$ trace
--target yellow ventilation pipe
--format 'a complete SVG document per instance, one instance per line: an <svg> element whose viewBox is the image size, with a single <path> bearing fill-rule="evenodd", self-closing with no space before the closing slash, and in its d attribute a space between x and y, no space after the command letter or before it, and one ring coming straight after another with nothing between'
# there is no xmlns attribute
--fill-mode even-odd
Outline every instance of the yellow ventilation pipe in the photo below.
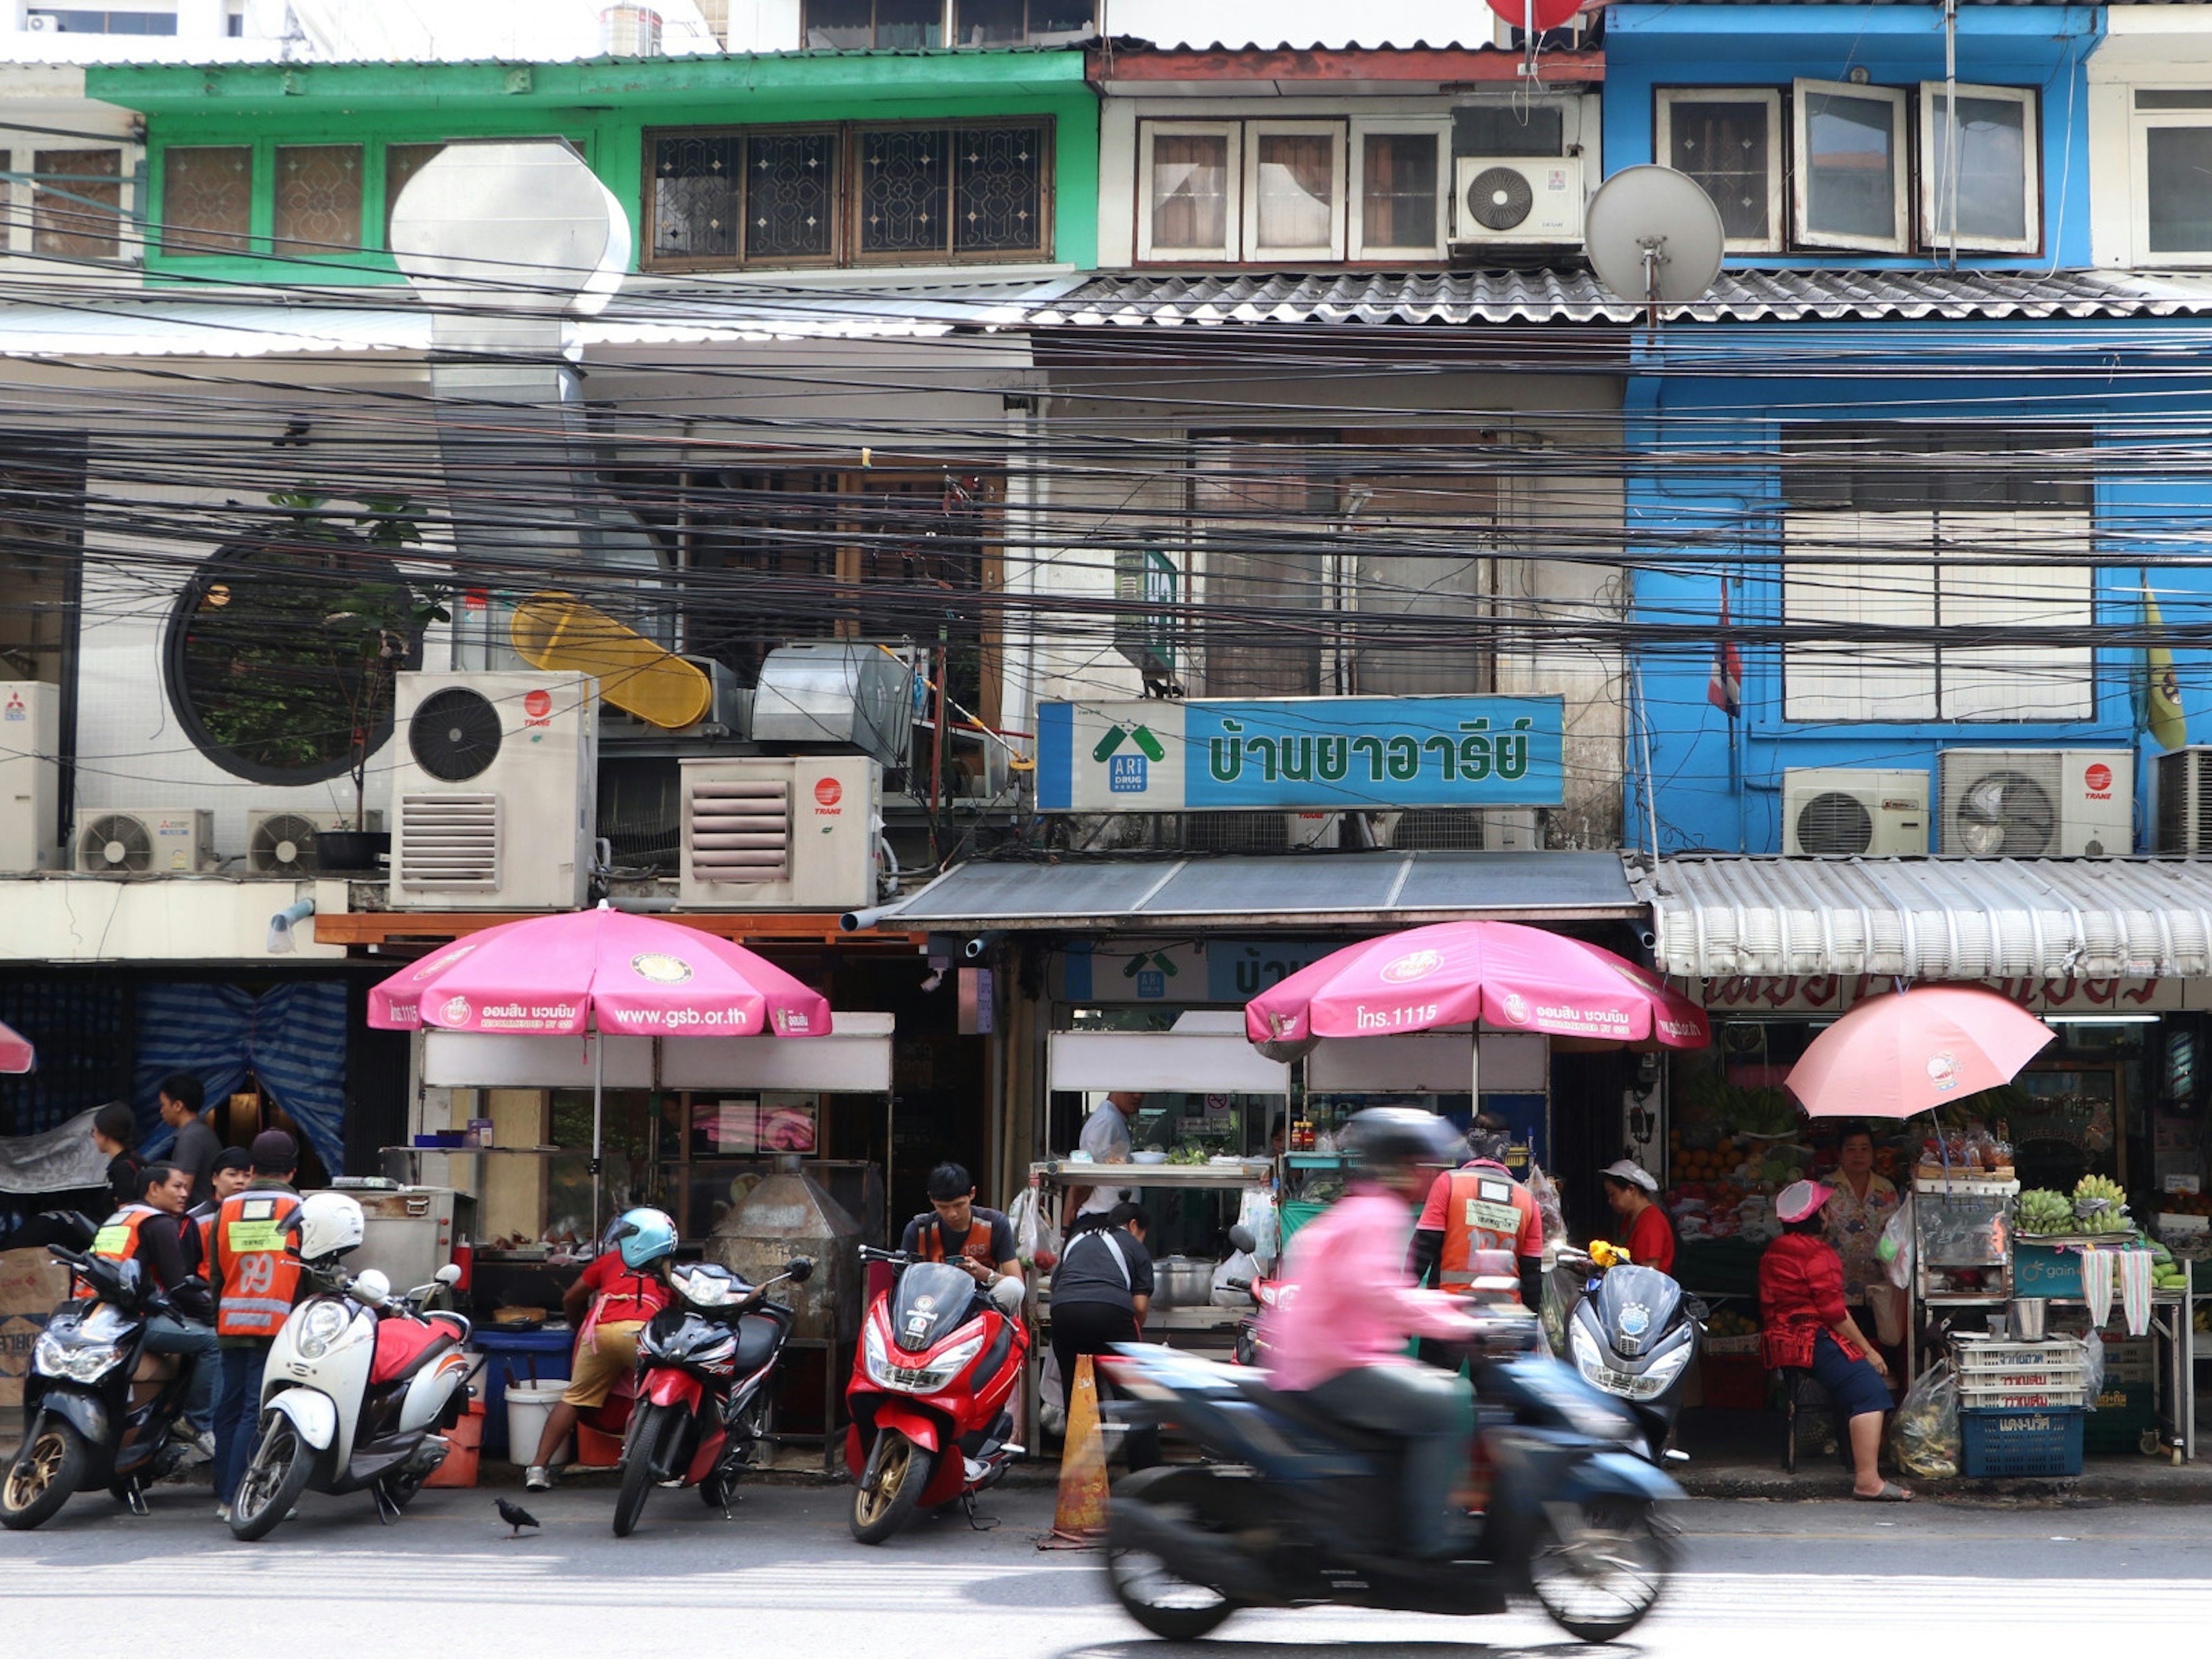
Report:
<svg viewBox="0 0 2212 1659"><path fill-rule="evenodd" d="M688 726L706 717L712 706L712 686L704 672L594 607L564 593L550 592L535 594L516 608L510 630L514 648L532 665L547 671L579 672L597 678L605 700L649 724L671 731Z"/></svg>

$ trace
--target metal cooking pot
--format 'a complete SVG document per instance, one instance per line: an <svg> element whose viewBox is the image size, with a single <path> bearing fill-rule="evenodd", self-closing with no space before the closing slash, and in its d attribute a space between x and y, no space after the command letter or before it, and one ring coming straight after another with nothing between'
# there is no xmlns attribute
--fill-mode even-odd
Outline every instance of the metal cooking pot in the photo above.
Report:
<svg viewBox="0 0 2212 1659"><path fill-rule="evenodd" d="M2048 1302L2040 1298L2023 1298L2010 1301L2008 1305L2008 1326L2010 1340L2020 1342L2039 1342L2046 1338Z"/></svg>
<svg viewBox="0 0 2212 1659"><path fill-rule="evenodd" d="M1205 1305L1210 1302L1212 1276L1218 1264L1215 1261L1176 1255L1162 1258L1154 1262L1154 1304L1163 1307Z"/></svg>

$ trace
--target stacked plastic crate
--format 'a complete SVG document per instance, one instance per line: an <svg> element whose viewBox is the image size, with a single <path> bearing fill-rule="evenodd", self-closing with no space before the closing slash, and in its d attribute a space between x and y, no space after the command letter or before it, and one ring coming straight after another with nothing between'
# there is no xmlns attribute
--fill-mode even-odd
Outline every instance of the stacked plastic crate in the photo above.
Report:
<svg viewBox="0 0 2212 1659"><path fill-rule="evenodd" d="M2078 1475L2081 1471L2088 1375L2082 1342L2063 1337L2031 1342L1960 1335L1954 1340L1953 1357L1959 1379L1963 1472L1968 1478Z"/></svg>

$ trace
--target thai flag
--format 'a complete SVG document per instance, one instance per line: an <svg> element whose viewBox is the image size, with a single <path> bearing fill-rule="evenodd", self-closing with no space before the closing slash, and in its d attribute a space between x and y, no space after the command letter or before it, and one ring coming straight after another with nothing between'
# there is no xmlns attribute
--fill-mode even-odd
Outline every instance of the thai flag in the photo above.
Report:
<svg viewBox="0 0 2212 1659"><path fill-rule="evenodd" d="M1724 637L1717 641L1708 688L1708 701L1731 719L1739 718L1741 711L1742 665L1740 651L1734 642ZM1724 629L1730 623L1727 580L1723 578L1720 607L1720 623Z"/></svg>

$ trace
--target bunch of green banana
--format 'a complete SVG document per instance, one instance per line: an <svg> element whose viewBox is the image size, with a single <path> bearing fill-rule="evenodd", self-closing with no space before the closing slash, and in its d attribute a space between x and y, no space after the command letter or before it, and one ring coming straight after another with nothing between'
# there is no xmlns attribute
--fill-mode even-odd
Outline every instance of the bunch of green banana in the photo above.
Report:
<svg viewBox="0 0 2212 1659"><path fill-rule="evenodd" d="M2015 1203L2014 1224L2016 1231L2024 1234L2057 1234L2072 1232L2077 1224L2072 1200L2054 1190L2037 1188L2021 1192Z"/></svg>
<svg viewBox="0 0 2212 1659"><path fill-rule="evenodd" d="M2105 1176L2084 1175L2074 1190L2074 1208L2081 1231L2094 1233L2132 1231L2132 1224L2126 1213L2125 1193L2118 1183Z"/></svg>

